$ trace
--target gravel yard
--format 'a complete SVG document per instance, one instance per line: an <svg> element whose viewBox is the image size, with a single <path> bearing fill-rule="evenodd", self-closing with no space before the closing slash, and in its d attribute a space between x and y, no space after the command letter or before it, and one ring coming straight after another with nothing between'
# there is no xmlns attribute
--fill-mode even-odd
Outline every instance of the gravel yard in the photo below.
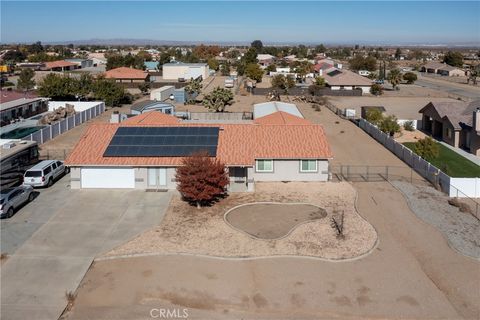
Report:
<svg viewBox="0 0 480 320"><path fill-rule="evenodd" d="M404 194L412 211L422 220L438 229L447 239L450 246L465 255L473 258L480 259L480 221L467 212L460 212L457 207L449 205L447 196L431 187L427 186L418 186L406 182L396 181L392 181L392 184Z"/></svg>
<svg viewBox="0 0 480 320"><path fill-rule="evenodd" d="M292 255L311 256L334 260L353 258L366 254L375 246L377 234L373 227L358 214L354 206L356 191L349 183L257 183L255 193L233 193L211 207L197 209L182 201L179 196L174 196L165 217L160 225L125 244L107 253L106 256L152 253L166 254L171 253L184 253L228 257L249 257L283 255ZM326 209L327 217L299 225L286 237L275 240L258 239L243 232L234 229L224 221L224 214L230 209L239 205L254 202L310 203ZM330 225L332 215L344 211L344 239L338 239L334 230Z"/></svg>

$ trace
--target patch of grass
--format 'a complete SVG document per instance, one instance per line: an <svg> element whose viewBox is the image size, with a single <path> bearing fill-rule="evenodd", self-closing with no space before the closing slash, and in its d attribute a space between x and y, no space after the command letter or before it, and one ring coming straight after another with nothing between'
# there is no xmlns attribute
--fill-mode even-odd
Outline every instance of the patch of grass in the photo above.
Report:
<svg viewBox="0 0 480 320"><path fill-rule="evenodd" d="M446 147L441 144L438 144L440 149L439 156L430 163L441 170L446 170L446 174L450 175L452 177L480 177L480 167L474 163L458 154L452 150ZM415 142L406 142L402 144L413 151Z"/></svg>

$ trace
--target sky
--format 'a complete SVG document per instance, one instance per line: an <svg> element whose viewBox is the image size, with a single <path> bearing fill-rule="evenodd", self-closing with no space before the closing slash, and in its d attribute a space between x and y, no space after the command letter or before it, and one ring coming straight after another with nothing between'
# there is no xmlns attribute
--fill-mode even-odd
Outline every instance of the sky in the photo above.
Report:
<svg viewBox="0 0 480 320"><path fill-rule="evenodd" d="M272 42L370 44L432 44L469 43L480 44L480 1L400 1L334 1L212 1L178 1L174 2L158 1L1 1L1 28L0 39L2 43L43 41L48 42L99 39L140 39L213 42L218 41L249 42L258 38L265 43Z"/></svg>

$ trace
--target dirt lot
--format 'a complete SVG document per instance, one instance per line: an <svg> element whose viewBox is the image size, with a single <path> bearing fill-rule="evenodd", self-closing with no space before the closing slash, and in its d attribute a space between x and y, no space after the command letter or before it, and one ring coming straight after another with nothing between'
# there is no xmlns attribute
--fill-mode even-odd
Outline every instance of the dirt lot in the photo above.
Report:
<svg viewBox="0 0 480 320"><path fill-rule="evenodd" d="M357 117L361 115L361 106L384 106L388 115L395 115L398 119L409 120L421 119L421 115L418 111L430 102L433 101L448 101L453 99L442 97L428 97L424 96L400 97L390 97L386 95L377 97L372 96L350 97L330 97L329 100L338 108L343 109L347 108L356 110Z"/></svg>
<svg viewBox="0 0 480 320"><path fill-rule="evenodd" d="M308 204L276 203L254 203L252 204L242 205L229 211L225 216L225 220L235 228L243 231L258 238L265 239L274 239L286 236L297 226L308 221L325 218L328 213L322 208Z"/></svg>
<svg viewBox="0 0 480 320"><path fill-rule="evenodd" d="M369 252L376 242L376 232L354 209L355 190L346 182L338 183L292 183L256 183L256 192L246 193L233 193L213 206L199 210L182 201L179 196L174 197L162 222L158 227L146 232L135 239L109 252L106 256L152 253L186 253L228 257L239 257L285 255L312 256L329 259L340 259L353 258ZM270 240L261 240L233 228L224 221L224 214L230 209L239 205L254 202L310 203L325 209L328 216L298 226L285 238ZM338 239L335 231L330 225L330 217L344 211L344 239ZM266 231L280 232L283 224L279 223L279 230L271 229Z"/></svg>

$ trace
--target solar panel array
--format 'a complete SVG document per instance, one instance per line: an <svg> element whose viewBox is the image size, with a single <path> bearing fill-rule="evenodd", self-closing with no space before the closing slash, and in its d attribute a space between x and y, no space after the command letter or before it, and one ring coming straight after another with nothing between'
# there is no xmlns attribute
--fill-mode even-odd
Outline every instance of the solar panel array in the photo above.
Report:
<svg viewBox="0 0 480 320"><path fill-rule="evenodd" d="M105 157L182 157L189 156L197 152L207 152L211 156L216 156L218 141L219 127L119 127L109 144L103 155Z"/></svg>

